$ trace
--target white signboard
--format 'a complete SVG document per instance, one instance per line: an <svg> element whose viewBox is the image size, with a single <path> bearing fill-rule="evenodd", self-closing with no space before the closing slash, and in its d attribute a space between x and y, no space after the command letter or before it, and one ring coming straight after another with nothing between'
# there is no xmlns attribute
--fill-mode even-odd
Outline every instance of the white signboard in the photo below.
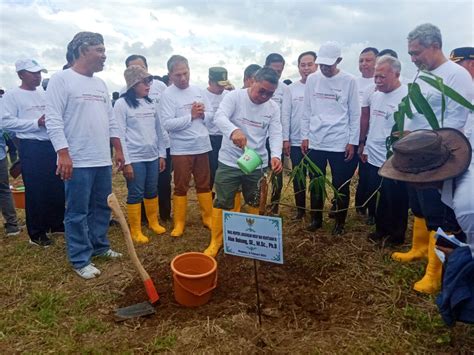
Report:
<svg viewBox="0 0 474 355"><path fill-rule="evenodd" d="M233 212L224 211L223 220L224 252L227 254L270 262L283 264L283 256L282 225L281 218Z"/></svg>

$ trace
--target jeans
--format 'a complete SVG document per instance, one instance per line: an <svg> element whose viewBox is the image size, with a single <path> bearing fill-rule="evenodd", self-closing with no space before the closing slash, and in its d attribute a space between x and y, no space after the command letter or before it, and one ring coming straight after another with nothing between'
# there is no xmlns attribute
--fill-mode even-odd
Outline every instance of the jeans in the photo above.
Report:
<svg viewBox="0 0 474 355"><path fill-rule="evenodd" d="M0 209L3 216L5 220L5 227L18 227L17 217L13 202L12 193L9 186L8 167L7 158L5 158L0 160Z"/></svg>
<svg viewBox="0 0 474 355"><path fill-rule="evenodd" d="M127 203L130 204L142 203L143 198L150 199L156 198L158 193L159 160L157 159L153 161L131 163L134 174L133 180L127 180L127 186L128 190Z"/></svg>
<svg viewBox="0 0 474 355"><path fill-rule="evenodd" d="M99 255L107 251L110 247L109 241L107 235L111 213L111 211L107 204L107 197L112 191L112 166L103 166L105 167L73 168L73 174L71 179L65 182L66 209L65 216L65 229L67 253L70 262L74 268L81 268L89 264L92 256Z"/></svg>
<svg viewBox="0 0 474 355"><path fill-rule="evenodd" d="M65 230L63 225L65 206L64 183L56 173L56 163L57 155L50 141L42 141L38 140L22 139L20 142L20 157L22 168L22 175L26 191L25 200L26 224L29 236L34 239L45 235L49 232L60 232Z"/></svg>

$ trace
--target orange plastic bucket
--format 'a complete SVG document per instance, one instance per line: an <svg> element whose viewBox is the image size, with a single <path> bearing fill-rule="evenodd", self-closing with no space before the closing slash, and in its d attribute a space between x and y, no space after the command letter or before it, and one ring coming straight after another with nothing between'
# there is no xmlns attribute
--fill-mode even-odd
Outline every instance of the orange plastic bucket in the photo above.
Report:
<svg viewBox="0 0 474 355"><path fill-rule="evenodd" d="M21 188L11 188L11 190L15 207L18 209L25 209L25 192L24 187L19 187Z"/></svg>
<svg viewBox="0 0 474 355"><path fill-rule="evenodd" d="M188 307L196 307L206 304L210 299L212 295L212 290L216 288L217 284L217 264L214 258L198 252L189 252L177 256L172 260L171 267L173 274L174 295L177 302L182 305Z"/></svg>

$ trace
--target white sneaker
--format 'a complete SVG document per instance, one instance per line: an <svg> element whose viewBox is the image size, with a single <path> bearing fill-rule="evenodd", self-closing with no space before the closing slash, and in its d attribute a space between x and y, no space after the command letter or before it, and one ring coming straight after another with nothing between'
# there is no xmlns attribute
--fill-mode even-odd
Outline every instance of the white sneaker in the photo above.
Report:
<svg viewBox="0 0 474 355"><path fill-rule="evenodd" d="M122 253L117 252L112 250L113 249L108 249L107 251L100 255L100 256L112 258L119 258L123 256Z"/></svg>
<svg viewBox="0 0 474 355"><path fill-rule="evenodd" d="M80 276L85 279L90 279L95 278L95 277L100 275L101 274L100 270L95 267L93 263L86 265L86 266L79 269L74 269L75 272Z"/></svg>

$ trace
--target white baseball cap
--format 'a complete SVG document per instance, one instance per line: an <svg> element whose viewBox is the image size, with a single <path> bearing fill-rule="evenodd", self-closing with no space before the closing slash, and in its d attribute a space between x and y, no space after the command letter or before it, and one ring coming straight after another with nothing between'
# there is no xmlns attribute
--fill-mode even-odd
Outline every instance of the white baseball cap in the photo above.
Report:
<svg viewBox="0 0 474 355"><path fill-rule="evenodd" d="M330 65L334 65L336 63L337 59L341 57L341 48L339 44L335 42L328 42L326 43L325 43L320 47L316 61L316 64Z"/></svg>
<svg viewBox="0 0 474 355"><path fill-rule="evenodd" d="M29 72L38 72L40 71L44 73L47 73L48 71L36 61L32 59L21 59L16 61L15 65L16 69L16 73L22 70L25 70Z"/></svg>

